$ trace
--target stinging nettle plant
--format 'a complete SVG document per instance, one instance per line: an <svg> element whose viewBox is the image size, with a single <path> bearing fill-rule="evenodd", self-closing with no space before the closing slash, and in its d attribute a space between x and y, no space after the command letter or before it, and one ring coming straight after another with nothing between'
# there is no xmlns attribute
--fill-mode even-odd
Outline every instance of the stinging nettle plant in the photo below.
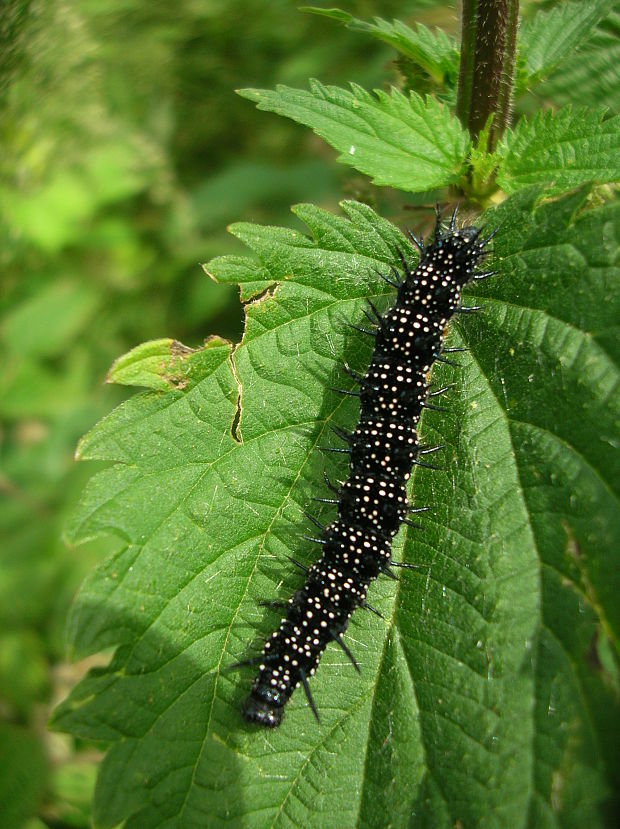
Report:
<svg viewBox="0 0 620 829"><path fill-rule="evenodd" d="M68 626L71 646L81 656L113 648L108 666L91 671L54 713L54 727L107 745L94 800L96 826L159 827L249 826L592 827L613 825L619 777L620 512L618 508L618 290L620 208L612 187L620 177L620 118L606 109L608 75L602 70L574 93L591 107L564 105L522 116L521 102L548 77L579 75L594 42L620 22L619 5L600 1L561 3L519 22L517 1L464 0L461 47L444 32L377 19L367 23L339 10L309 9L396 48L403 87L388 92L310 84L310 89L241 90L257 106L307 125L340 153L339 159L380 185L398 188L423 202L461 203L477 224L497 228L492 257L498 276L468 288L468 298L484 310L451 326L450 346L467 348L457 366L434 365L433 383L451 384L448 413L426 412L420 426L425 442L444 445L442 471L416 470L410 483L417 502L432 506L422 531L406 528L395 538L394 555L419 566L394 582L375 582L370 599L383 616L355 613L346 637L362 670L359 677L340 650L329 646L311 688L322 718L318 726L301 693L294 696L281 730L267 733L244 724L238 711L252 678L225 668L257 651L281 616L258 601L288 598L303 580L286 556L308 563L316 558L303 511L322 490L323 471L335 480L346 476L346 462L321 455L319 446L333 444L330 426L353 427L357 403L330 390L345 383L342 361L363 372L372 346L343 323L361 323L367 298L385 310L393 295L378 273L418 255L399 229L365 204L347 200L338 216L306 203L293 209L310 233L239 223L230 228L252 255L217 257L204 268L216 282L239 284L247 322L240 345L211 337L196 351L169 339L145 343L115 362L108 379L146 389L115 410L81 440L77 457L112 462L92 478L67 533L74 543L105 533L118 539L117 551L88 578L76 600ZM324 522L333 519L328 507L314 511Z"/></svg>

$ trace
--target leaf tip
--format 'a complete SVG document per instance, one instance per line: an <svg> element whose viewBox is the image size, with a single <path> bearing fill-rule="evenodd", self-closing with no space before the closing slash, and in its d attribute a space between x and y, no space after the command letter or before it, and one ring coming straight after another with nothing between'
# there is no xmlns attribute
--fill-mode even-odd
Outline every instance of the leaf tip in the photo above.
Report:
<svg viewBox="0 0 620 829"><path fill-rule="evenodd" d="M217 284L219 284L219 281L215 273L209 270L209 262L205 263L201 263L201 267L207 277Z"/></svg>
<svg viewBox="0 0 620 829"><path fill-rule="evenodd" d="M262 94L262 90L254 88L241 88L235 90L235 93L241 97L255 102L259 101Z"/></svg>
<svg viewBox="0 0 620 829"><path fill-rule="evenodd" d="M173 339L163 338L142 343L124 355L115 360L105 378L106 383L135 386L160 391L181 387L185 379L184 363L194 350Z"/></svg>

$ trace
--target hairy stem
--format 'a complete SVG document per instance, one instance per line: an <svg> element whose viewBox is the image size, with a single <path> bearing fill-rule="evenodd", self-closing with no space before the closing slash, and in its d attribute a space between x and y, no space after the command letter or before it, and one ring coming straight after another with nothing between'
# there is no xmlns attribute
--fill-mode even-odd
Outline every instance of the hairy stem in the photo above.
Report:
<svg viewBox="0 0 620 829"><path fill-rule="evenodd" d="M518 0L462 0L462 29L461 56L457 104L457 114L475 141L492 117L486 148L489 152L494 149L509 121L518 21Z"/></svg>

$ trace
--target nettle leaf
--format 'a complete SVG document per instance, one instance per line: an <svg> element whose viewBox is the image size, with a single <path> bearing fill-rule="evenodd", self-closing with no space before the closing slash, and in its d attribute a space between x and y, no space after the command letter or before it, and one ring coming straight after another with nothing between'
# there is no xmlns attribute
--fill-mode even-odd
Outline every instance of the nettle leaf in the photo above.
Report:
<svg viewBox="0 0 620 829"><path fill-rule="evenodd" d="M416 254L398 230L361 203L344 202L345 219L306 204L295 210L313 234L240 223L231 230L251 248L257 260L223 257L206 266L218 281L241 280L248 301L245 335L236 349L217 339L184 358L190 380L185 387L142 393L122 405L83 439L79 454L115 463L92 479L70 529L74 540L111 532L125 546L88 578L75 603L69 632L77 654L116 648L109 665L90 672L55 713L55 727L110 745L100 770L94 818L99 827L255 827L394 826L604 826L597 808L612 787L620 725L618 667L620 521L617 454L612 454L618 405L618 293L609 289L618 275L619 204L589 209L585 191L552 202L531 189L509 200L483 219L496 228L493 260L501 273L469 292L485 309L452 325L451 344L469 346L458 367L437 364L432 373L436 383L454 382L447 413L426 411L421 424L422 438L445 445L443 471L417 470L412 479L412 502L433 507L422 529L397 535L394 554L420 566L394 582L382 578L372 586L370 600L385 618L357 611L346 635L362 670L359 676L337 647L328 647L311 687L322 719L318 726L301 692L294 693L281 729L267 732L243 723L239 708L251 685L252 671L227 671L231 663L257 653L280 616L257 601L288 598L303 580L286 556L308 563L317 559L316 549L304 540L313 496L324 497L323 470L333 479L346 477L346 463L317 451L335 441L329 426L354 427L357 401L329 390L347 383L342 360L363 371L370 357L370 340L344 324L361 321L367 296L385 308L391 291L375 272ZM327 506L314 512L327 522L334 517Z"/></svg>
<svg viewBox="0 0 620 829"><path fill-rule="evenodd" d="M196 359L192 350L177 341L166 338L141 344L115 361L107 375L106 382L165 391L170 388L186 388L190 376L195 367ZM199 363L199 372L202 367Z"/></svg>
<svg viewBox="0 0 620 829"><path fill-rule="evenodd" d="M354 17L349 13L336 8L327 9L316 7L301 7L300 11L309 12L337 20L353 31L369 35L393 47L401 54L410 59L427 73L437 85L442 86L447 82L454 83L458 74L459 50L455 40L440 29L431 30L419 22L412 28L397 19L390 22L379 17L375 17L372 23Z"/></svg>
<svg viewBox="0 0 620 829"><path fill-rule="evenodd" d="M581 104L586 100L590 106L609 105L617 111L620 105L620 74L617 69L620 62L620 2L615 0L613 12L595 28L586 42L578 52L574 52L545 83L545 95L558 104L570 103Z"/></svg>
<svg viewBox="0 0 620 829"><path fill-rule="evenodd" d="M519 50L523 71L518 92L526 91L554 70L564 60L572 55L578 47L585 43L597 24L609 11L612 5L611 0L578 0L578 2L563 2L549 10L537 12L533 19L523 24L519 36Z"/></svg>
<svg viewBox="0 0 620 829"><path fill-rule="evenodd" d="M497 156L501 159L497 175L498 184L507 192L511 193L534 184L548 183L550 192L560 192L568 190L592 180L602 183L617 181L620 177L620 115L605 119L605 110L574 109L569 106L555 113L551 111L539 112L531 120L521 119L513 130L505 134L497 150Z"/></svg>
<svg viewBox="0 0 620 829"><path fill-rule="evenodd" d="M470 145L469 135L447 108L430 97L423 98L413 92L406 96L393 88L389 94L379 90L372 94L352 83L350 91L311 80L309 92L280 85L274 90L241 89L238 94L256 102L259 109L276 112L308 126L341 153L338 160L370 176L376 185L386 185L409 191L421 192L456 183L463 172Z"/></svg>

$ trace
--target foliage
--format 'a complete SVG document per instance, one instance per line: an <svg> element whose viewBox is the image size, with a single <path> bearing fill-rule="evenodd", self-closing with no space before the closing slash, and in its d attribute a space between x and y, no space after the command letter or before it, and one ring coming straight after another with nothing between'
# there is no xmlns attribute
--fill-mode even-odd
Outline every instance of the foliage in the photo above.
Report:
<svg viewBox="0 0 620 829"><path fill-rule="evenodd" d="M389 95L378 90L375 97L354 84L351 91L325 86L316 80L311 82L310 93L279 86L274 93L267 90L241 90L241 94L258 103L259 109L270 110L310 126L342 154L337 159L370 176L375 184L392 186L407 190L424 191L457 182L462 172L469 147L469 136L457 120L432 98L424 99L412 92L406 97L394 89Z"/></svg>
<svg viewBox="0 0 620 829"><path fill-rule="evenodd" d="M500 274L469 293L485 310L452 326L450 343L471 348L455 368L441 364L433 374L437 383L454 382L449 414L426 413L422 423L423 439L444 444L445 470L414 474L413 498L434 508L422 531L399 534L394 553L420 566L396 583L377 583L371 599L384 618L357 613L350 629L361 678L330 648L312 685L323 721L318 727L298 693L279 732L264 734L243 725L237 711L250 679L226 668L254 651L277 622L256 600L286 597L301 583L284 556L313 561L303 510L318 495L323 468L337 480L347 471L316 451L329 440L329 425L354 425L357 407L329 389L344 384L342 360L363 371L371 345L343 323L360 321L367 297L386 307L391 293L376 273L415 253L394 224L360 201L343 201L344 217L308 204L295 207L295 230L271 225L295 194L324 200L339 184L323 162L305 161L274 177L273 159L296 146L298 131L268 130L261 116L242 130L248 104L230 115L228 135L218 117L229 108L223 87L200 107L199 123L217 142L220 162L254 148L255 156L214 176L205 167L201 129L173 129L174 74L162 75L159 98L148 94L139 66L174 66L197 85L205 40L193 34L207 20L226 45L244 43L237 29L187 0L166 38L166 13L126 0L113 3L116 25L98 29L111 4L55 2L45 42L59 43L61 11L92 21L93 31L73 25L74 47L47 51L32 37L26 67L8 102L8 154L0 193L9 277L1 335L10 362L1 397L8 438L3 448L10 537L1 589L7 635L0 643L1 695L9 700L11 739L26 738L19 756L34 769L41 756L31 725L32 706L49 695L49 663L60 659L59 623L72 588L97 559L70 612L69 641L79 658L113 650L76 685L54 715L54 726L106 749L95 792L94 817L97 826L341 825L348 826L610 826L620 774L615 748L620 728L617 459L608 452L617 437L618 340L617 333L618 204L608 186L618 180L617 118L606 116L617 7L593 0L530 16L521 31L514 123L491 156L452 115L457 82L455 40L422 24L363 22L348 12L326 12L354 31L400 51L401 89L373 94L365 90L379 79L358 75L350 90L314 81L309 92L281 84L275 92L245 89L244 96L309 127L341 153L340 160L377 182L406 190L422 205L432 189L444 203L460 191L485 210L479 221L497 229L493 260ZM307 74L329 76L346 40L339 29L330 43L324 21L277 4L264 23L263 36L311 20L320 38L297 28L296 72L269 59L270 74L253 65L251 78L299 83ZM77 456L99 464L68 524L69 554L62 556L57 533L87 473L68 465L67 447L109 405L92 380L117 354L164 331L175 336L138 345L114 362L107 380L148 389L122 402L80 441ZM560 101L568 102L557 72L581 73L574 49L592 50L603 39L608 49L599 74L587 76L589 112L564 106L553 114L529 115L529 89L548 75ZM78 775L71 756L62 773L49 776L46 819L87 825L89 775ZM243 339L237 347L218 336L192 348L216 322L217 292L238 284L246 312ZM271 221L231 226L253 256L240 256L221 236L201 240L205 228L218 228L236 212ZM203 251L224 252L205 267L219 286L199 287L186 268ZM112 95L83 56L99 49L109 57ZM62 92L36 109L42 67ZM25 789L21 814L32 814L44 784ZM131 72L139 81L129 98L119 79ZM250 18L253 4L238 2L237 19ZM81 103L58 116L59 97ZM18 278L26 263L36 276L28 286Z"/></svg>
<svg viewBox="0 0 620 829"><path fill-rule="evenodd" d="M486 217L501 228L495 253L503 274L478 293L486 313L457 327L452 343L472 348L457 371L445 366L436 381L458 380L449 416L428 413L422 428L425 439L444 444L449 462L443 474L420 470L413 481L416 503L433 503L433 517L422 532L399 536L399 553L421 567L397 584L378 584L371 599L386 619L357 613L351 633L363 674L358 678L336 651L327 651L312 688L323 719L317 727L303 699L296 698L280 731L266 735L241 726L238 709L247 685L225 667L248 652L255 627L264 635L274 623L273 612L256 607L258 598L288 595L300 578L282 568L286 553L312 561L302 510L316 492L324 462L315 449L329 440L329 425L353 426L356 407L328 389L342 383L341 354L363 369L370 353L367 339L346 332L342 319L361 320L366 297L385 303L390 294L373 269L385 270L404 243L396 228L359 203L343 203L346 220L306 204L295 209L313 234L242 224L232 228L257 258L220 257L206 267L219 282L240 281L247 314L244 341L233 351L220 339L181 357L182 388L138 394L102 422L80 443L79 456L116 464L92 479L69 531L76 540L109 531L125 541L123 549L88 578L71 615L72 640L81 654L117 645L113 663L83 681L56 714L56 724L85 738L112 743L98 781L95 817L101 825L225 825L384 825L384 816L403 826L410 814L428 815L428 826L477 825L495 814L498 825L518 825L530 811L535 826L554 811L559 824L600 826L596 807L606 792L605 758L612 763L618 726L609 722L619 676L595 655L617 647L617 563L608 539L620 529L607 450L592 434L612 434L618 352L611 342L618 308L604 299L617 251L612 229L618 222L617 204L588 211L585 191L556 202L539 203L541 193L528 190ZM237 432L231 432L239 389L241 416ZM135 381L154 389L150 369ZM345 474L341 464L326 467L331 477ZM462 796L475 780L475 796ZM613 235L601 250L601 233Z"/></svg>
<svg viewBox="0 0 620 829"><path fill-rule="evenodd" d="M521 77L522 91L530 88L546 77L587 41L594 28L609 11L612 4L610 0L597 0L588 3L574 2L561 3L547 11L541 11L524 25L520 33L521 61L524 70Z"/></svg>
<svg viewBox="0 0 620 829"><path fill-rule="evenodd" d="M522 119L513 130L506 134L497 154L499 159L497 178L498 182L506 192L511 193L535 183L548 183L547 193L562 192L592 180L604 183L617 181L620 177L620 116L605 118L605 110L572 109L570 105L555 112L539 113L530 120Z"/></svg>
<svg viewBox="0 0 620 829"><path fill-rule="evenodd" d="M314 37L322 22L297 14L292 25L285 0L265 5L242 0L220 5L183 1L171 7L128 0L15 0L3 4L0 19L0 268L0 345L2 352L0 383L0 709L2 751L0 763L0 826L9 829L33 814L46 825L89 826L94 771L102 753L72 738L46 733L48 710L97 660L71 665L66 661L65 620L72 597L88 571L118 546L108 537L74 547L63 542L61 533L93 468L72 462L78 437L128 395L117 386L102 386L108 368L116 356L165 330L195 346L213 328L232 338L240 335L241 311L235 292L207 281L198 264L205 255L233 250L224 226L241 212L248 217L286 217L290 202L303 196L335 204L341 188L339 177L300 146L293 127L276 120L259 134L246 103L232 95L233 86L285 77L290 83L333 70L336 33ZM369 52L360 42L339 49L339 56L361 83L378 83L384 59L379 44ZM282 75L282 59L309 41L318 45ZM249 39L257 48L244 50Z"/></svg>
<svg viewBox="0 0 620 829"><path fill-rule="evenodd" d="M559 104L571 102L582 105L585 100L591 105L606 105L618 110L618 102L620 98L620 79L617 68L620 57L620 3L615 0L612 12L591 31L588 38L580 49L567 57L561 65L551 76L545 87Z"/></svg>
<svg viewBox="0 0 620 829"><path fill-rule="evenodd" d="M388 21L378 18L372 23L355 18L350 13L337 9L325 9L317 7L301 7L301 11L317 14L337 20L353 31L369 35L394 47L400 55L419 68L415 80L418 85L423 84L422 91L434 91L438 92L447 87L455 88L458 73L459 51L455 39L440 29L433 31L421 23L417 23L414 28L408 26L400 20Z"/></svg>

